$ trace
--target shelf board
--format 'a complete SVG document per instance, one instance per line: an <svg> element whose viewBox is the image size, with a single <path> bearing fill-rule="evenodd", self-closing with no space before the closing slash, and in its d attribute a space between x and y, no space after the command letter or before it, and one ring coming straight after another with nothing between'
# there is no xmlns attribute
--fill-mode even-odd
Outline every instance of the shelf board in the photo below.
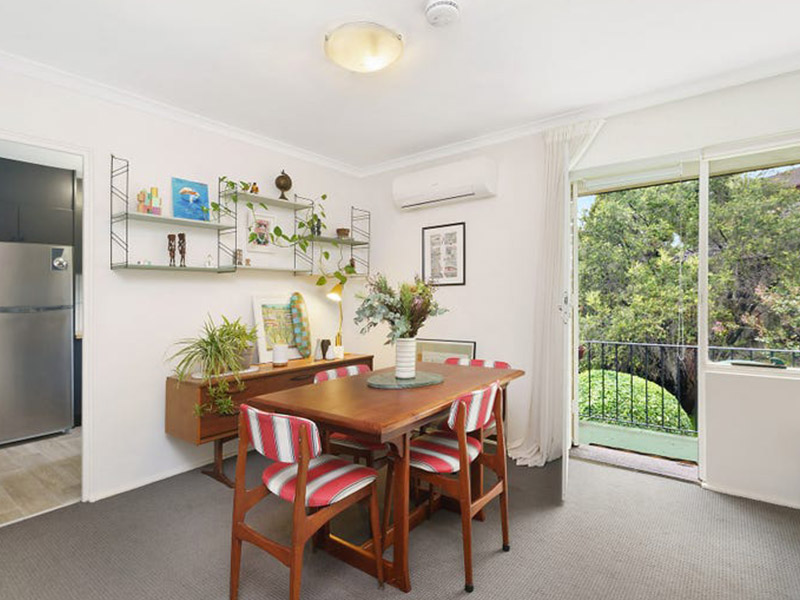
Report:
<svg viewBox="0 0 800 600"><path fill-rule="evenodd" d="M330 236L312 236L306 239L312 242L319 243L327 243L351 246L365 246L369 244L369 242L356 240L352 238L342 238Z"/></svg>
<svg viewBox="0 0 800 600"><path fill-rule="evenodd" d="M236 229L235 225L222 223L211 221L202 221L172 217L133 212L128 212L127 216L129 220L142 222L164 224L184 226L185 227L211 229L215 230ZM123 221L126 217L125 212L115 213L112 217L112 221Z"/></svg>
<svg viewBox="0 0 800 600"><path fill-rule="evenodd" d="M236 271L236 266L222 267L175 267L164 265L126 264L111 265L113 270L121 269L136 270L162 271L181 272L199 272L222 273L232 273Z"/></svg>
<svg viewBox="0 0 800 600"><path fill-rule="evenodd" d="M294 211L311 208L312 204L305 204L287 200L270 198L264 196L260 196L244 192L238 192L238 201L244 203L250 202L254 204L256 209L259 204L276 208L282 208ZM232 196L233 192L224 192L222 197L228 197Z"/></svg>
<svg viewBox="0 0 800 600"><path fill-rule="evenodd" d="M237 270L265 271L288 272L298 274L310 274L310 270L296 270L292 267L280 267L258 266L254 266L238 265Z"/></svg>

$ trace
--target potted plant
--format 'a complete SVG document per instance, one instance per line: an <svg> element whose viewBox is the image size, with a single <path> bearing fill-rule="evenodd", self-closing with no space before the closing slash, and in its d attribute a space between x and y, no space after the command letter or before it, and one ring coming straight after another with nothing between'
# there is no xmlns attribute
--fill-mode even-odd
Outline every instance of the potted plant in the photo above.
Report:
<svg viewBox="0 0 800 600"><path fill-rule="evenodd" d="M177 344L181 348L171 356L170 360L178 360L174 370L179 381L183 381L194 370L199 371L208 387L209 402L194 406L197 416L211 412L226 415L235 414L236 410L230 394L230 385L224 375L233 374L238 390L242 391L244 387L239 377L239 371L249 368L252 360L254 344L257 338L255 327L249 328L238 319L232 321L223 316L223 324L217 325L210 316L205 323L200 336L182 340Z"/></svg>
<svg viewBox="0 0 800 600"><path fill-rule="evenodd" d="M363 335L383 321L389 325L387 344L395 343L396 347L396 357L395 378L400 379L415 379L416 351L416 338L419 331L429 317L440 315L448 311L444 308L440 307L433 297L435 287L417 276L413 283L402 283L397 290L390 286L385 276L379 274L366 283L367 294L357 296L363 301L356 312L355 323L362 326L360 331Z"/></svg>

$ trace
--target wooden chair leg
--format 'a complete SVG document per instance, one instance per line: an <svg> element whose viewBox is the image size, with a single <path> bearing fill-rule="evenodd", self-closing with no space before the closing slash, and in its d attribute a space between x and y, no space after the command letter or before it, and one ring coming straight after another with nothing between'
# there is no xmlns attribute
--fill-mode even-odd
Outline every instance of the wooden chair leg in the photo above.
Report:
<svg viewBox="0 0 800 600"><path fill-rule="evenodd" d="M470 464L471 494L473 502L483 495L484 470L483 466L477 459ZM480 521L485 521L485 515L484 510L480 510L475 516L475 520Z"/></svg>
<svg viewBox="0 0 800 600"><path fill-rule="evenodd" d="M508 512L508 495L507 482L504 478L503 483L503 490L499 496L501 513L501 520L503 543L502 549L507 553L510 549L509 531Z"/></svg>
<svg viewBox="0 0 800 600"><path fill-rule="evenodd" d="M242 540L237 538L235 534L232 537L231 560L230 585L230 600L237 600L240 576L242 545Z"/></svg>
<svg viewBox="0 0 800 600"><path fill-rule="evenodd" d="M302 569L302 562L304 547L303 542L298 540L293 542L291 559L290 564L290 600L299 600L300 596L300 592Z"/></svg>
<svg viewBox="0 0 800 600"><path fill-rule="evenodd" d="M385 543L386 535L388 530L392 504L392 497L394 474L394 464L392 460L389 460L387 466L387 475L384 493L384 500L382 522L382 536L384 543L382 547L385 547Z"/></svg>
<svg viewBox="0 0 800 600"><path fill-rule="evenodd" d="M375 555L377 576L379 587L383 587L384 577L383 571L382 532L379 516L378 495L377 483L373 483L369 501L370 524L372 533L373 549Z"/></svg>
<svg viewBox="0 0 800 600"><path fill-rule="evenodd" d="M464 559L465 577L465 592L471 592L474 590L473 582L472 561L472 520L470 516L470 500L468 494L466 497L462 496L460 500Z"/></svg>

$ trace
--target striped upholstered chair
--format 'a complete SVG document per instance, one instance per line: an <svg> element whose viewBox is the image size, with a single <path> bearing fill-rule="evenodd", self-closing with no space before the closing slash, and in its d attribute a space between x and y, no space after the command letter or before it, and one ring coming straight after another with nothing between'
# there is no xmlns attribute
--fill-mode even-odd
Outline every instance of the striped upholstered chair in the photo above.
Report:
<svg viewBox="0 0 800 600"><path fill-rule="evenodd" d="M239 440L233 512L230 584L230 600L238 598L242 542L247 541L265 550L290 568L290 600L298 600L300 591L303 549L309 538L342 511L358 502L369 503L369 509L377 577L381 584L383 580L383 568L377 496L377 471L368 467L351 463L332 455L323 454L319 431L315 423L303 418L264 412L242 403L239 418ZM266 538L245 523L246 512L271 493L293 504L292 546L288 547ZM262 472L262 484L247 490L245 480L248 443L252 443L254 449L274 462ZM314 513L308 516L307 509Z"/></svg>
<svg viewBox="0 0 800 600"><path fill-rule="evenodd" d="M508 491L505 441L503 433L503 422L500 416L501 405L496 401L499 386L498 382L458 398L451 405L447 421L449 429L426 434L411 441L410 453L411 477L429 483L433 489L440 489L444 495L458 500L461 514L465 573L465 591L473 592L472 554L471 550L472 534L472 520L490 500L499 496L500 500L503 550L509 551L508 510ZM493 418L496 422L498 431L496 452L492 455L485 452L483 446L483 430ZM497 474L497 483L485 492L472 484L477 480L476 471L484 466L489 468Z"/></svg>
<svg viewBox="0 0 800 600"><path fill-rule="evenodd" d="M501 369L511 369L509 362L502 361L479 359L471 359L460 357L450 357L445 360L445 364L454 365L477 367ZM503 417L505 417L506 401L506 387L501 385L500 392L501 396L500 401ZM487 429L493 429L494 425L493 421L487 425Z"/></svg>
<svg viewBox="0 0 800 600"><path fill-rule="evenodd" d="M331 452L335 454L344 454L352 456L356 462L363 458L368 467L374 467L377 460L385 457L386 448L384 444L361 439L352 435L338 432L330 434L328 440ZM368 365L358 364L338 368L320 372L315 375L314 382L316 384L335 379L363 374L371 370Z"/></svg>

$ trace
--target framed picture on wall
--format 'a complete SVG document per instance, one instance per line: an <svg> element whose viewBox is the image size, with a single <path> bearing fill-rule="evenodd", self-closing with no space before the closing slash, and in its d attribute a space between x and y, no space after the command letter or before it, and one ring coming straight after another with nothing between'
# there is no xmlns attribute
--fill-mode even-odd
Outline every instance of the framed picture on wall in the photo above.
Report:
<svg viewBox="0 0 800 600"><path fill-rule="evenodd" d="M302 358L294 339L294 330L291 311L291 294L284 295L265 295L253 297L253 310L257 333L258 363L272 362L272 349L275 343L284 343L288 345L288 359Z"/></svg>
<svg viewBox="0 0 800 600"><path fill-rule="evenodd" d="M270 234L276 223L272 215L250 212L248 215L248 230L246 246L248 253L253 252L274 252L274 246L270 239Z"/></svg>
<svg viewBox="0 0 800 600"><path fill-rule="evenodd" d="M417 338L417 361L426 362L442 363L448 358L453 357L473 359L476 357L476 341L437 339L429 339Z"/></svg>
<svg viewBox="0 0 800 600"><path fill-rule="evenodd" d="M438 286L457 285L465 285L465 222L422 227L422 276L424 280L429 281Z"/></svg>

